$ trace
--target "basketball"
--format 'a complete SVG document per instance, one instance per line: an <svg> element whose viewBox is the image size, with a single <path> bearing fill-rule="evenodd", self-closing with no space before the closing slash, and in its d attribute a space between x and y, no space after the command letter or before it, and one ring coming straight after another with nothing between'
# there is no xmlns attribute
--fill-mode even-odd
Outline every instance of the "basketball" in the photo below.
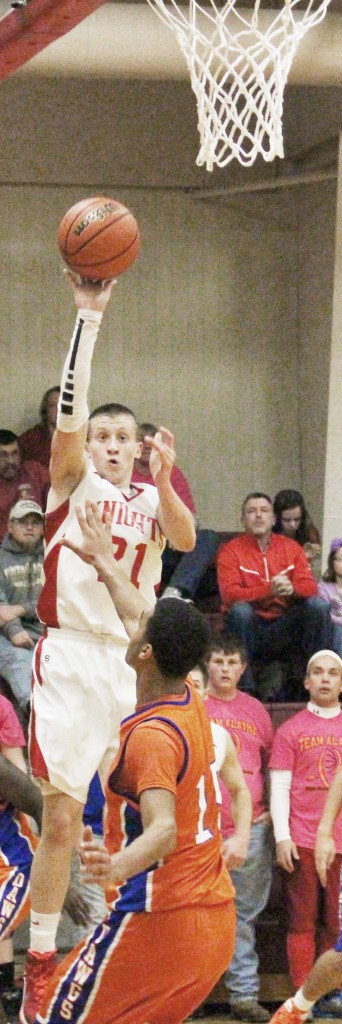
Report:
<svg viewBox="0 0 342 1024"><path fill-rule="evenodd" d="M68 210L60 222L57 235L60 253L69 268L76 272L83 278L95 281L101 281L113 278L128 270L138 255L140 248L140 235L138 225L131 211L119 201L104 197L93 197L78 202Z"/></svg>

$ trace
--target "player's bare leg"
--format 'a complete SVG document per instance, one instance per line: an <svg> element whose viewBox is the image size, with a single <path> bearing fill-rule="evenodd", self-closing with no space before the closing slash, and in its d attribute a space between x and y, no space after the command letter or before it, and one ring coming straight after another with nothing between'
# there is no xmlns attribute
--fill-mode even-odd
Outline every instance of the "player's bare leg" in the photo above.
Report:
<svg viewBox="0 0 342 1024"><path fill-rule="evenodd" d="M83 804L64 793L54 793L44 797L41 839L33 860L31 872L31 898L32 910L38 913L54 914L61 911L69 881L72 850L78 841L82 824ZM45 865L50 865L47 873Z"/></svg>
<svg viewBox="0 0 342 1024"><path fill-rule="evenodd" d="M302 987L289 999L280 1007L272 1018L270 1024L303 1024L310 1013L311 1008L320 998L328 993L340 988L342 983L342 952L332 949L321 955L313 966L308 977Z"/></svg>
<svg viewBox="0 0 342 1024"><path fill-rule="evenodd" d="M83 804L64 793L55 793L44 796L44 803L41 838L33 862L31 872L31 910L30 947L27 955L23 1001L19 1017L22 1024L33 1024L47 984L57 964L56 943L56 934L61 911L70 879L70 869L72 852L79 839L82 820Z"/></svg>
<svg viewBox="0 0 342 1024"><path fill-rule="evenodd" d="M306 999L315 1002L325 994L337 988L340 989L342 982L342 953L334 949L331 949L320 956L313 966L308 977L303 986L303 992Z"/></svg>

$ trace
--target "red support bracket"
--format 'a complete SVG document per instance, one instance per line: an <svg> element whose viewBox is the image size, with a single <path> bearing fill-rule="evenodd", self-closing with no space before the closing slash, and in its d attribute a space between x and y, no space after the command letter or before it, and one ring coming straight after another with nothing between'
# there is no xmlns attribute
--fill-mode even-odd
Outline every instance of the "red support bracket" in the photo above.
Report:
<svg viewBox="0 0 342 1024"><path fill-rule="evenodd" d="M107 1L105 0L29 0L26 4L17 8L11 8L0 20L0 80L6 78L51 43L68 32L79 23Z"/></svg>

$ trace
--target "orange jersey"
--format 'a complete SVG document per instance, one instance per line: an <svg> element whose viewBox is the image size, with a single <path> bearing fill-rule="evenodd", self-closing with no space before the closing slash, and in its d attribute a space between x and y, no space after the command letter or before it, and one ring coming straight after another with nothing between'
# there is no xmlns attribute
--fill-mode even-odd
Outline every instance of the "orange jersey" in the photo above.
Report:
<svg viewBox="0 0 342 1024"><path fill-rule="evenodd" d="M164 788L175 795L177 834L176 846L171 855L118 886L112 906L118 911L158 911L194 905L208 906L228 902L235 894L222 855L222 842L219 827L220 792L217 782L214 751L209 720L202 701L192 687L186 685L183 695L172 695L143 707L122 723L120 749L109 775L106 792L108 808L106 828L106 844L111 854L129 844L143 832L140 810L140 795L145 789Z"/></svg>

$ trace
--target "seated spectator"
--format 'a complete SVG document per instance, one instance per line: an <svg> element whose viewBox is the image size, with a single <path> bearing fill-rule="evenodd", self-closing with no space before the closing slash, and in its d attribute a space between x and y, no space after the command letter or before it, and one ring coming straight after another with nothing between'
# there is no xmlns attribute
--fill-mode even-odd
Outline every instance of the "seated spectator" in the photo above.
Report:
<svg viewBox="0 0 342 1024"><path fill-rule="evenodd" d="M18 436L10 430L2 429L0 433L0 542L2 541L6 532L9 513L13 505L21 499L29 499L35 502L45 509L47 493L49 486L49 471L37 461L22 461L20 452Z"/></svg>
<svg viewBox="0 0 342 1024"><path fill-rule="evenodd" d="M342 538L335 538L331 543L327 567L322 580L318 585L319 594L329 604L331 617L333 625L333 633L332 646L334 651L342 658Z"/></svg>
<svg viewBox="0 0 342 1024"><path fill-rule="evenodd" d="M212 530L198 529L195 548L186 554L175 550L167 542L162 557L163 564L160 593L167 597L184 597L194 600L198 589L208 566L216 554L220 543L219 534ZM142 444L141 456L135 461L132 479L132 484L141 482L155 484L148 465L152 448L147 438L154 436L158 429L153 423L141 423L138 428L138 439ZM195 504L186 478L178 466L174 466L171 473L171 482L176 492L193 514L196 517Z"/></svg>
<svg viewBox="0 0 342 1024"><path fill-rule="evenodd" d="M49 468L52 437L56 426L57 410L60 391L60 385L48 389L43 396L39 410L40 421L36 425L22 433L19 437L19 441L21 453L24 460L34 460Z"/></svg>
<svg viewBox="0 0 342 1024"><path fill-rule="evenodd" d="M27 714L31 688L32 653L36 643L43 631L43 626L37 616L36 607L43 581L43 549L44 515L38 504L28 500L17 502L11 510L8 523L8 531L0 547L0 674L8 683L20 709Z"/></svg>
<svg viewBox="0 0 342 1024"><path fill-rule="evenodd" d="M135 459L132 477L132 483L148 483L154 486L154 480L150 470L150 458L152 447L148 440L148 436L154 437L158 430L158 427L150 423L142 423L138 425L137 440L142 443L142 449L139 459ZM171 482L174 489L183 502L190 510L196 516L195 504L186 478L181 469L176 465L174 465L171 472Z"/></svg>
<svg viewBox="0 0 342 1024"><path fill-rule="evenodd" d="M252 798L252 830L245 861L231 875L236 891L235 895L237 918L235 951L229 968L225 976L225 983L229 991L229 1008L233 1018L262 1024L270 1019L269 1012L258 1002L260 981L258 973L258 958L256 950L256 922L267 903L271 887L273 848L270 814L267 807L267 764L273 737L273 730L270 715L261 703L253 697L239 691L240 682L246 666L246 652L244 646L235 638L219 637L212 645L208 662L208 678L206 706L211 722L224 728L233 739L248 788ZM222 799L221 828L223 837L226 843L234 832L234 820L231 801L225 785L220 781Z"/></svg>
<svg viewBox="0 0 342 1024"><path fill-rule="evenodd" d="M273 505L275 520L273 531L284 535L290 537L298 542L303 548L307 557L310 562L318 558L321 552L320 536L318 530L313 524L309 514L305 506L301 493L293 489L285 489L278 492L274 498Z"/></svg>
<svg viewBox="0 0 342 1024"><path fill-rule="evenodd" d="M196 535L196 543L193 551L182 555L175 570L169 578L165 588L165 579L164 571L162 574L161 589L161 597L181 597L195 601L208 567L215 557L221 543L220 535L215 531L207 529L198 529Z"/></svg>
<svg viewBox="0 0 342 1024"><path fill-rule="evenodd" d="M220 547L218 555L218 583L226 615L225 628L228 634L233 633L239 637L246 647L249 660L258 659L267 664L294 651L299 659L300 678L304 679L306 663L311 655L323 648L331 648L332 630L329 608L318 594L317 583L301 546L294 539L273 532L274 516L271 498L262 492L253 492L243 501L241 521L245 532ZM301 687L293 694L281 694L282 699L302 699Z"/></svg>

